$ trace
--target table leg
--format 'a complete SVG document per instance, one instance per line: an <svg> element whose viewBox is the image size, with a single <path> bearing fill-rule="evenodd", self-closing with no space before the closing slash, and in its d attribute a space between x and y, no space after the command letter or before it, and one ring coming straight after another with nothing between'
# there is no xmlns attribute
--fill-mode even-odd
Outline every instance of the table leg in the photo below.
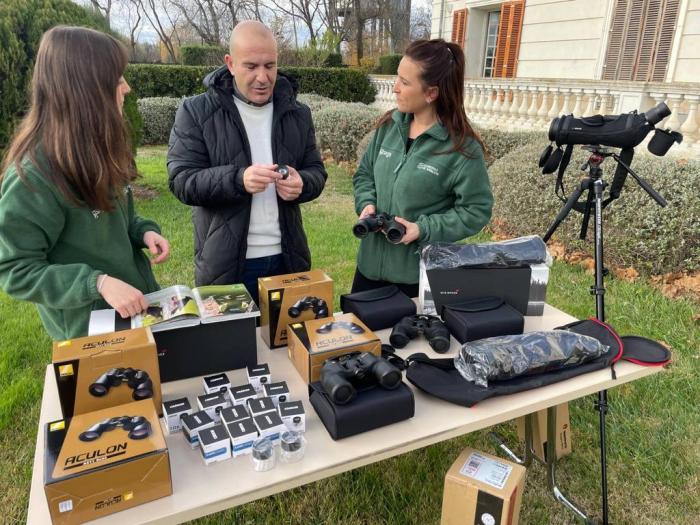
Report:
<svg viewBox="0 0 700 525"><path fill-rule="evenodd" d="M512 461L527 468L532 464L533 459L540 461L534 453L533 438L533 432L534 420L536 413L532 413L525 416L525 432L524 457L520 458L514 451L505 444L505 441L502 436L495 432L490 432L489 436L493 442L494 441L498 448L504 452Z"/></svg>

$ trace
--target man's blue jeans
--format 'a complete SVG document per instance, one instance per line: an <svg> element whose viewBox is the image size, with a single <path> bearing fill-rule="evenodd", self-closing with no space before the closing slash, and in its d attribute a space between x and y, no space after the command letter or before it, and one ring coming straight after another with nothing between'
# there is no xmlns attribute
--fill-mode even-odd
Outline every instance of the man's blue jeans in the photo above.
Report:
<svg viewBox="0 0 700 525"><path fill-rule="evenodd" d="M256 304L259 305L258 288L258 278L279 275L287 273L284 261L284 257L281 253L276 255L250 259L246 259L245 264L242 281L245 286L251 295Z"/></svg>

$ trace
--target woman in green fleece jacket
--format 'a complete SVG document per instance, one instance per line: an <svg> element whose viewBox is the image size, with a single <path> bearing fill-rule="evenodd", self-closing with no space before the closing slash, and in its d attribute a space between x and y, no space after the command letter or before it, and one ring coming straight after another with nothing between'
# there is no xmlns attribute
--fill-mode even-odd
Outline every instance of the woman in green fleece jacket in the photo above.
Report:
<svg viewBox="0 0 700 525"><path fill-rule="evenodd" d="M30 109L16 132L3 161L0 191L0 286L12 297L36 303L42 322L54 341L87 335L90 310L113 307L125 318L148 307L143 295L158 289L149 261L141 249L148 248L156 264L168 259L169 245L154 222L136 217L129 183L137 177L126 126L121 113L125 95L131 90L122 75L127 64L127 52L123 45L111 36L85 28L58 26L44 34L40 43L33 72Z"/></svg>
<svg viewBox="0 0 700 525"><path fill-rule="evenodd" d="M484 159L484 144L469 122L463 107L464 53L457 44L438 39L416 41L409 45L398 67L398 76L393 89L398 109L390 111L382 118L353 179L356 211L361 219L375 213L389 213L405 226L406 232L399 244L392 244L380 233L369 234L361 240L352 291L360 291L375 288L391 283L396 284L411 297L418 296L419 264L419 245L432 241L454 242L479 232L490 219L493 200Z"/></svg>

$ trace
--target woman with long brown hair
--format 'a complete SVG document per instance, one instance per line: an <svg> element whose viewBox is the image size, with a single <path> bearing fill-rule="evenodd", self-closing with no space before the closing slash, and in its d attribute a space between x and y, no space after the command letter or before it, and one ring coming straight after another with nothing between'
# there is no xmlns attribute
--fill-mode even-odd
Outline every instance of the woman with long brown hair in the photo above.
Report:
<svg viewBox="0 0 700 525"><path fill-rule="evenodd" d="M159 289L149 262L142 250L146 247L153 255L153 263L164 262L169 256L169 242L161 236L158 224L135 215L130 184L137 176L122 110L125 95L131 90L122 76L127 64L126 48L113 37L87 28L59 26L46 32L41 39L33 72L30 107L6 152L1 171L0 202L0 286L12 297L36 303L44 326L54 341L86 335L91 310L112 306L124 317L133 316L147 307L143 294Z"/></svg>
<svg viewBox="0 0 700 525"><path fill-rule="evenodd" d="M436 39L415 41L408 46L398 67L398 74L393 91L396 96L397 108L388 112L380 121L353 180L356 211L362 219L376 213L391 214L406 230L398 245L391 243L383 234L369 234L361 240L352 291L360 291L394 283L411 297L418 296L419 264L418 245L432 241L454 242L479 232L490 218L493 199L484 159L485 147L477 132L472 127L463 108L464 54L459 45Z"/></svg>

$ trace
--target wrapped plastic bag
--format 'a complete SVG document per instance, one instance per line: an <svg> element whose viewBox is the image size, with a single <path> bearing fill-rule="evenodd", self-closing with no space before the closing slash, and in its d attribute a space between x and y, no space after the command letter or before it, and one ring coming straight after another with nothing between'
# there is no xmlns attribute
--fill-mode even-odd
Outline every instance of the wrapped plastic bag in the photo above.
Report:
<svg viewBox="0 0 700 525"><path fill-rule="evenodd" d="M538 236L533 235L503 241L475 244L456 244L440 242L429 243L422 249L421 258L426 270L437 269L447 269L463 267L516 267L531 264L545 263L551 267L552 260L542 239Z"/></svg>
<svg viewBox="0 0 700 525"><path fill-rule="evenodd" d="M480 386L488 387L488 380L501 381L525 375L532 375L572 367L595 359L608 352L609 348L595 338L563 330L530 332L523 334L488 338L465 343L454 359L455 367L465 379Z"/></svg>

